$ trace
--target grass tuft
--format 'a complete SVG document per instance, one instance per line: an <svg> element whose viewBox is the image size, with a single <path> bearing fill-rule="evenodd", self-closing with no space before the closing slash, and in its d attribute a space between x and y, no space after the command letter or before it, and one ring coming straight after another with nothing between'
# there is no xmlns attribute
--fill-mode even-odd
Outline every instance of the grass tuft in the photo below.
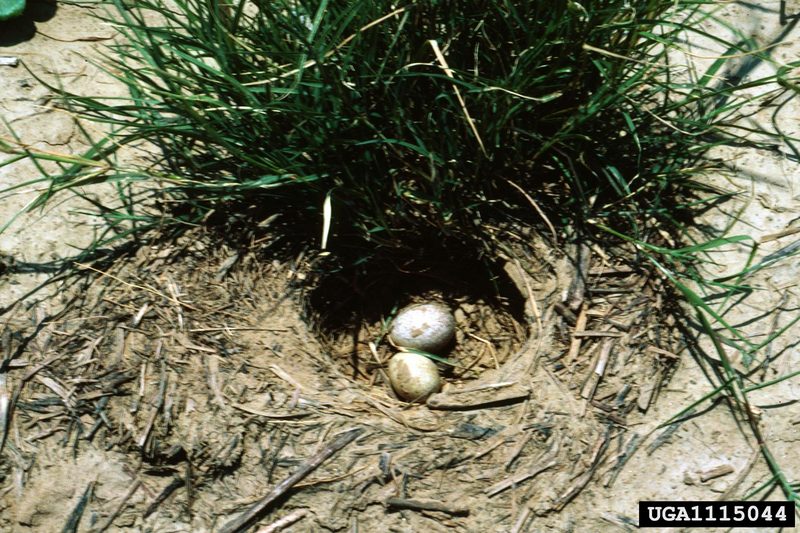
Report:
<svg viewBox="0 0 800 533"><path fill-rule="evenodd" d="M278 213L288 241L321 247L320 234L344 265L361 264L375 257L423 256L447 243L478 254L491 253L494 238L482 229L487 222L499 219L597 232L586 223L599 219L636 239L647 241L659 220L679 229L705 203L686 201L699 186L692 178L710 164L702 158L711 147L747 137L733 119L745 100L737 95L747 87L715 83L723 58L696 79L670 57L689 33L720 41L700 29L710 2L669 0L580 2L467 2L418 1L392 6L367 1L236 1L226 4L204 0L140 1L132 8L117 0L111 19L126 38L107 50L108 71L128 88L130 97L113 99L70 94L53 86L65 105L85 119L108 124L113 132L80 156L52 156L5 141L4 150L16 155L59 162L59 172L42 174L48 190L30 208L38 207L58 192L105 181L117 185L121 205L107 208L101 214L122 233L236 218L245 225ZM125 146L155 147L154 161L132 168L119 166L114 155ZM750 54L751 41L729 44L729 54Z"/></svg>

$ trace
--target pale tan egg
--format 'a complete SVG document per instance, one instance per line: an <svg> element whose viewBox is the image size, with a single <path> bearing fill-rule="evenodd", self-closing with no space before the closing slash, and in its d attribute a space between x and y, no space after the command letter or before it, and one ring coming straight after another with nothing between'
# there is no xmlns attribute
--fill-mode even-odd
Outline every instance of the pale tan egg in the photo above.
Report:
<svg viewBox="0 0 800 533"><path fill-rule="evenodd" d="M393 389L400 398L407 401L424 401L430 394L439 390L440 384L439 372L436 363L427 357L414 353L402 352L393 356L388 365L388 375Z"/></svg>

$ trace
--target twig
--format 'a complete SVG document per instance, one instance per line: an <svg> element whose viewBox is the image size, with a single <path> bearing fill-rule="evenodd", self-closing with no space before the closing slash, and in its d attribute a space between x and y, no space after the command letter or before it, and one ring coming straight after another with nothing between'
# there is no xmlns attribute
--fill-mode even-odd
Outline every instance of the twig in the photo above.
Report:
<svg viewBox="0 0 800 533"><path fill-rule="evenodd" d="M13 408L10 391L7 382L7 370L12 359L11 331L6 330L3 334L0 344L2 346L3 358L0 362L0 453L2 453L7 438L9 425Z"/></svg>
<svg viewBox="0 0 800 533"><path fill-rule="evenodd" d="M776 233L772 233L764 236L759 240L759 244L762 244L788 236L793 235L800 232L800 227L794 227Z"/></svg>
<svg viewBox="0 0 800 533"><path fill-rule="evenodd" d="M286 328L275 328L253 327L229 327L224 327L192 328L186 331L190 333L205 332L213 332L244 331L257 331L280 332L285 332L290 331Z"/></svg>
<svg viewBox="0 0 800 533"><path fill-rule="evenodd" d="M299 509L263 528L259 529L256 533L274 533L283 529L305 517L308 513L308 510L304 509Z"/></svg>
<svg viewBox="0 0 800 533"><path fill-rule="evenodd" d="M323 448L320 452L303 463L296 472L276 486L272 491L239 516L221 527L218 533L232 533L242 531L277 499L284 494L303 478L340 450L353 441L363 433L363 428L353 428L342 433L335 439Z"/></svg>
<svg viewBox="0 0 800 533"><path fill-rule="evenodd" d="M468 123L470 128L478 143L482 153L486 156L488 155L481 137L478 131L474 121L470 115L463 98L455 82L453 85L454 92ZM438 42L434 39L427 41L432 48L440 66L449 79L455 80L454 73L447 63L439 47Z"/></svg>
<svg viewBox="0 0 800 533"><path fill-rule="evenodd" d="M139 310L136 314L131 321L131 328L137 328L141 322L145 315L150 309L150 305L146 302Z"/></svg>
<svg viewBox="0 0 800 533"><path fill-rule="evenodd" d="M406 11L407 7L401 7L359 28L357 32L344 39L331 50L325 53L323 58L326 59L334 55L339 50L350 42L360 34L369 29L380 24L385 21ZM304 69L309 68L318 64L318 60L308 60L299 68L288 71L278 76L269 79L252 82L243 83L244 86L252 86L265 85L296 74ZM282 65L277 68L287 68L291 65Z"/></svg>
<svg viewBox="0 0 800 533"><path fill-rule="evenodd" d="M719 465L711 469L704 472L699 473L699 477L701 482L706 482L732 473L736 470L729 464L722 464L724 465Z"/></svg>
<svg viewBox="0 0 800 533"><path fill-rule="evenodd" d="M500 365L496 355L496 352L491 342L488 340L467 331L466 334L471 337L486 345L494 362L496 370L500 368Z"/></svg>
<svg viewBox="0 0 800 533"><path fill-rule="evenodd" d="M224 260L222 264L218 269L214 279L218 282L222 281L234 265L240 258L240 254L238 252L234 252L231 256Z"/></svg>
<svg viewBox="0 0 800 533"><path fill-rule="evenodd" d="M552 234L553 240L553 244L557 246L558 242L557 233L553 225L535 200L521 187L514 182L506 178L506 182L519 191L528 201L537 213L543 220Z"/></svg>
<svg viewBox="0 0 800 533"><path fill-rule="evenodd" d="M491 497L513 486L519 485L522 482L534 477L558 464L557 460L560 446L560 439L557 437L548 451L543 454L534 461L535 464L542 465L514 475L491 486L484 490L484 494Z"/></svg>
<svg viewBox="0 0 800 533"><path fill-rule="evenodd" d="M603 344L591 374L587 379L581 392L581 397L585 399L590 399L594 396L597 386L602 378L614 344L613 340L605 340Z"/></svg>
<svg viewBox="0 0 800 533"><path fill-rule="evenodd" d="M520 439L510 451L505 461L505 467L506 471L510 471L512 465L522 452L522 451L532 437L532 431L525 431L522 438Z"/></svg>
<svg viewBox="0 0 800 533"><path fill-rule="evenodd" d="M578 315L573 334L569 350L567 356L567 365L571 366L579 355L582 343L582 338L577 334L582 331L584 331L587 324L588 318L587 312L585 308L582 308Z"/></svg>
<svg viewBox="0 0 800 533"><path fill-rule="evenodd" d="M386 504L391 507L418 510L438 511L453 515L468 515L470 511L469 507L456 504L451 504L429 499L410 499L395 497L391 497L386 500Z"/></svg>
<svg viewBox="0 0 800 533"><path fill-rule="evenodd" d="M87 504L91 500L96 481L91 481L87 486L83 494L68 518L63 528L61 533L76 533L80 522Z"/></svg>
<svg viewBox="0 0 800 533"><path fill-rule="evenodd" d="M153 408L145 428L142 433L137 442L140 448L144 451L146 450L146 445L156 420L164 405L168 379L165 367L162 362L159 390L155 406Z"/></svg>
<svg viewBox="0 0 800 533"><path fill-rule="evenodd" d="M581 331L576 331L573 333L573 337L603 337L618 338L623 336L623 334L618 332L607 331L593 330L583 330Z"/></svg>
<svg viewBox="0 0 800 533"><path fill-rule="evenodd" d="M529 517L532 511L530 503L525 505L521 512L520 512L516 521L510 533L518 533L523 531L523 526Z"/></svg>
<svg viewBox="0 0 800 533"><path fill-rule="evenodd" d="M610 268L600 267L590 269L588 273L591 276L601 276L622 275L631 274L636 271L630 267L622 266Z"/></svg>
<svg viewBox="0 0 800 533"><path fill-rule="evenodd" d="M114 39L115 35L103 36L90 36L73 39L63 39L51 36L37 29L36 33L48 39L55 41L64 43L85 42L93 42L110 40Z"/></svg>
<svg viewBox="0 0 800 533"><path fill-rule="evenodd" d="M93 533L101 533L108 529L123 510L134 493L139 489L142 484L141 480L137 479L133 484L129 490L123 497L120 503L114 511L103 524L93 531Z"/></svg>
<svg viewBox="0 0 800 533"><path fill-rule="evenodd" d="M307 391L308 389L297 380L284 370L276 364L269 365L269 368L274 374L288 383L294 386L294 388L299 389L302 391Z"/></svg>
<svg viewBox="0 0 800 533"><path fill-rule="evenodd" d="M588 484L597 469L604 454L608 446L610 437L608 428L605 433L599 436L595 448L589 469L580 476L573 485L562 494L556 501L553 508L556 511L561 511L563 507L579 494Z"/></svg>
<svg viewBox="0 0 800 533"><path fill-rule="evenodd" d="M527 295L527 303L529 303L531 308L531 312L535 318L539 334L543 333L543 326L540 312L537 305L534 293L528 280L528 277L519 260L515 258L514 263L518 274L525 288L525 292Z"/></svg>
<svg viewBox="0 0 800 533"><path fill-rule="evenodd" d="M603 512L605 513L601 513L600 518L615 526L622 531L629 532L639 528L638 520L627 516L615 513Z"/></svg>
<svg viewBox="0 0 800 533"><path fill-rule="evenodd" d="M296 484L295 487L296 489L330 483L351 477L353 477L365 470L369 467L362 467L360 469L343 474L331 477L314 479L300 483Z"/></svg>
<svg viewBox="0 0 800 533"><path fill-rule="evenodd" d="M608 488L613 486L619 474L624 466L638 448L641 438L640 434L634 434L627 443L624 450L618 454L616 464L611 469L611 473L604 486Z"/></svg>
<svg viewBox="0 0 800 533"><path fill-rule="evenodd" d="M120 278L105 271L96 268L90 265L77 262L73 263L77 267L94 271L104 277L108 277L133 289L138 289L143 290L172 302L177 305L192 310L197 311L198 309L186 303L180 301L173 297L171 297L149 286L138 285L127 282Z"/></svg>
<svg viewBox="0 0 800 533"><path fill-rule="evenodd" d="M185 484L185 480L179 477L175 477L170 484L165 487L147 508L142 516L146 518L152 514L173 492Z"/></svg>
<svg viewBox="0 0 800 533"><path fill-rule="evenodd" d="M751 456L745 466L740 472L737 477L726 490L718 499L719 501L738 499L735 496L737 488L749 474L756 462L760 456L760 450L756 449Z"/></svg>
<svg viewBox="0 0 800 533"><path fill-rule="evenodd" d="M491 395L475 395L465 398L457 397L457 393L452 393L449 391L445 393L436 393L432 395L427 399L426 404L429 408L446 410L451 409L457 409L477 408L483 406L514 402L524 400L530 397L531 392L530 388L516 384Z"/></svg>
<svg viewBox="0 0 800 533"><path fill-rule="evenodd" d="M695 414L695 409L690 409L685 414L683 418L667 426L646 448L647 455L650 455L670 438L678 429L681 423L685 421L689 417Z"/></svg>
<svg viewBox="0 0 800 533"><path fill-rule="evenodd" d="M554 305L554 309L566 320L569 325L575 326L577 321L577 317L567 306L560 302L556 302Z"/></svg>
<svg viewBox="0 0 800 533"><path fill-rule="evenodd" d="M258 416L273 419L287 419L305 417L314 414L310 411L300 411L288 410L268 412L251 408L245 405L234 403L230 407Z"/></svg>
<svg viewBox="0 0 800 533"><path fill-rule="evenodd" d="M639 395L636 401L639 409L643 412L647 411L650 405L663 377L662 371L659 369L651 380L641 385Z"/></svg>
<svg viewBox="0 0 800 533"><path fill-rule="evenodd" d="M221 388L219 373L219 361L215 355L204 357L206 363L207 381L209 389L213 392L213 401L220 407L227 408Z"/></svg>
<svg viewBox="0 0 800 533"><path fill-rule="evenodd" d="M460 394L469 394L482 391L498 389L512 386L518 384L518 381L505 381L507 382L490 383L478 385L479 386L466 387L462 389L455 390L448 393L453 395Z"/></svg>
<svg viewBox="0 0 800 533"><path fill-rule="evenodd" d="M389 385L391 382L388 375L384 369L384 363L381 359L377 351L376 345L373 341L369 341L368 346L372 356L378 364L377 370L385 384Z"/></svg>
<svg viewBox="0 0 800 533"><path fill-rule="evenodd" d="M7 439L10 416L12 409L11 395L7 383L7 377L5 371L0 374L0 453L2 453L4 447Z"/></svg>
<svg viewBox="0 0 800 533"><path fill-rule="evenodd" d="M679 360L680 356L666 350L653 346L647 346L646 351L662 356L673 361Z"/></svg>
<svg viewBox="0 0 800 533"><path fill-rule="evenodd" d="M568 296L566 300L566 304L571 310L575 311L582 306L584 299L584 295L586 288L586 284L591 261L591 249L585 244L578 245L575 276L572 281L568 290Z"/></svg>
<svg viewBox="0 0 800 533"><path fill-rule="evenodd" d="M527 471L522 472L501 481L484 490L484 492L487 496L491 497L513 486L519 485L522 482L534 477L547 470L557 465L559 463L554 459L543 465Z"/></svg>
<svg viewBox="0 0 800 533"><path fill-rule="evenodd" d="M589 288L588 291L593 294L628 294L636 292L636 289L628 287L605 287L607 288L600 287L595 288Z"/></svg>

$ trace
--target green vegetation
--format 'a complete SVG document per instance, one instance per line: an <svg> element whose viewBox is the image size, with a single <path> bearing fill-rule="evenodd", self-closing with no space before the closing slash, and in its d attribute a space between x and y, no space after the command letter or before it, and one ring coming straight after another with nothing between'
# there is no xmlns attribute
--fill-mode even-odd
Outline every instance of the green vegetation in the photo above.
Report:
<svg viewBox="0 0 800 533"><path fill-rule="evenodd" d="M0 21L4 21L19 16L24 12L26 4L26 0L0 0Z"/></svg>
<svg viewBox="0 0 800 533"><path fill-rule="evenodd" d="M132 11L117 1L119 26L128 39L109 51L110 70L129 88L131 97L117 100L62 94L64 103L85 119L110 123L114 132L81 157L61 159L61 171L41 178L50 185L38 206L59 191L87 183L112 182L120 188L121 206L104 208L103 216L122 234L151 227L199 223L213 211L215 220L252 220L278 214L291 242L320 243L326 199L331 203L332 227L329 247L346 265L376 257L405 257L452 244L472 254L491 250L494 243L483 224L495 220L513 220L580 229L599 216L616 229L646 241L660 221L677 228L699 204L685 203L708 148L737 136L732 120L742 102L735 95L744 88L713 84L723 59L698 79L670 64L671 45L691 31L717 41L700 30L705 2L607 0L586 6L571 1L461 2L422 1L391 7L379 2L234 2L229 5L200 0L180 0L172 8L161 2L140 1ZM121 147L147 142L158 150L157 160L132 168L117 165L113 157ZM731 53L746 53L751 43L744 41L729 48ZM129 185L146 180L144 190Z"/></svg>

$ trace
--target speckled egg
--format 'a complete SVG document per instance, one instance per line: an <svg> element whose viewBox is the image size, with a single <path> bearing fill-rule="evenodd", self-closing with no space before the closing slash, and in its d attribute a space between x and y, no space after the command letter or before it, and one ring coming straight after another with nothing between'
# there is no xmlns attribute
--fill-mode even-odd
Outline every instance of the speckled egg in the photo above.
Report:
<svg viewBox="0 0 800 533"><path fill-rule="evenodd" d="M452 345L455 334L456 323L452 313L446 306L436 303L422 303L408 306L399 311L391 326L390 335L391 341L397 346L416 349L440 355Z"/></svg>
<svg viewBox="0 0 800 533"><path fill-rule="evenodd" d="M393 389L400 398L407 401L423 401L432 393L438 391L440 384L440 378L437 365L430 358L414 353L402 352L393 356L388 365L388 375Z"/></svg>

